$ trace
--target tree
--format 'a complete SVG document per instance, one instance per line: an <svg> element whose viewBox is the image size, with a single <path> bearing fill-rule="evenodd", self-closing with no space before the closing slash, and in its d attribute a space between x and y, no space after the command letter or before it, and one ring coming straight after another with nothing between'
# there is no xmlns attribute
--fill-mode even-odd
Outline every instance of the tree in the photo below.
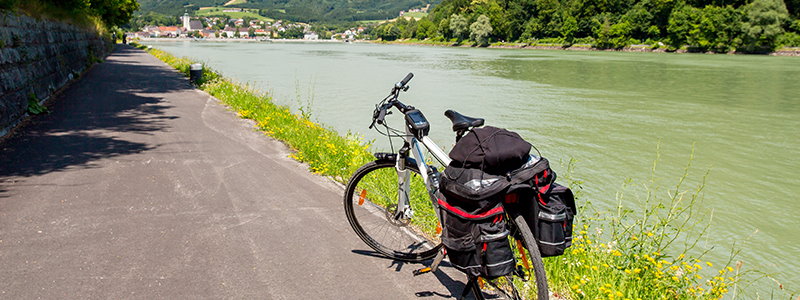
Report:
<svg viewBox="0 0 800 300"><path fill-rule="evenodd" d="M411 18L403 29L401 34L401 38L406 39L412 38L414 37L417 30L418 24L414 18Z"/></svg>
<svg viewBox="0 0 800 300"><path fill-rule="evenodd" d="M480 46L488 46L488 38L491 33L493 29L490 23L490 19L485 15L480 15L474 23L470 25L470 39L476 42Z"/></svg>
<svg viewBox="0 0 800 300"><path fill-rule="evenodd" d="M241 37L240 30L237 26L235 33L232 35L236 38L240 38Z"/></svg>
<svg viewBox="0 0 800 300"><path fill-rule="evenodd" d="M578 30L578 23L575 18L571 16L566 16L563 23L560 31L562 36L567 44L572 44L573 41Z"/></svg>
<svg viewBox="0 0 800 300"><path fill-rule="evenodd" d="M139 7L139 3L135 0L68 0L67 2L90 2L89 7L92 11L102 19L107 26L122 26L128 23L131 19L134 13Z"/></svg>
<svg viewBox="0 0 800 300"><path fill-rule="evenodd" d="M443 19L439 22L438 31L437 33L442 36L447 38L451 37L451 33L449 29L450 24L449 19L445 18L446 19Z"/></svg>
<svg viewBox="0 0 800 300"><path fill-rule="evenodd" d="M303 38L304 34L304 30L301 26L291 25L293 26L288 26L285 31L280 34L282 38L293 39L298 39Z"/></svg>
<svg viewBox="0 0 800 300"><path fill-rule="evenodd" d="M435 24L430 20L426 18L422 18L417 24L416 32L415 33L415 37L418 39L425 39L433 36L432 35L431 33L435 33L435 29L430 28L435 26Z"/></svg>
<svg viewBox="0 0 800 300"><path fill-rule="evenodd" d="M468 27L469 25L466 18L462 16L457 14L453 14L450 18L449 25L449 29L453 36L461 40L468 31Z"/></svg>
<svg viewBox="0 0 800 300"><path fill-rule="evenodd" d="M776 45L776 38L784 32L782 25L788 17L788 12L782 0L755 0L744 7L745 21L742 25L744 42L744 47L749 51L756 51L773 50Z"/></svg>
<svg viewBox="0 0 800 300"><path fill-rule="evenodd" d="M378 37L385 41L393 41L400 37L401 31L394 22L387 22L376 29Z"/></svg>
<svg viewBox="0 0 800 300"><path fill-rule="evenodd" d="M251 38L256 36L255 32L255 28L251 27L248 30L248 36L251 37Z"/></svg>

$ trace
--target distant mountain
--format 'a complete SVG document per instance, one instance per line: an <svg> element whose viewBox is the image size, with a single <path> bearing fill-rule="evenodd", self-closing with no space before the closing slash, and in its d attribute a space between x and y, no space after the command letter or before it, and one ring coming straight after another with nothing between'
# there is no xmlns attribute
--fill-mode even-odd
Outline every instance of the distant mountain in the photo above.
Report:
<svg viewBox="0 0 800 300"><path fill-rule="evenodd" d="M396 17L400 11L424 7L428 4L438 4L442 0L245 0L236 0L232 1L220 0L138 0L140 4L140 13L154 12L169 15L180 15L186 12L190 13L203 7L222 6L227 3L229 7L259 9L262 15L272 18L303 22L332 22L374 20L382 20Z"/></svg>

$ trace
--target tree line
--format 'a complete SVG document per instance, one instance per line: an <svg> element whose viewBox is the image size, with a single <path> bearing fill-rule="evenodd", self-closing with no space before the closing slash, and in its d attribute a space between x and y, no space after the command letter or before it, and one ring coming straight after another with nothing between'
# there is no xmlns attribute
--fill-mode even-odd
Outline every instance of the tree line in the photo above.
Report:
<svg viewBox="0 0 800 300"><path fill-rule="evenodd" d="M575 44L590 44L594 47L606 49L617 49L632 45L642 44L674 50L682 48L697 51L727 52L731 51L754 52L771 51L780 46L800 46L800 0L714 0L710 1L690 0L444 0L427 16L419 20L400 18L395 22L381 24L372 30L372 34L384 40L413 39L440 41L469 42L484 46L495 42L549 43L567 46Z"/></svg>
<svg viewBox="0 0 800 300"><path fill-rule="evenodd" d="M137 0L0 0L0 9L21 9L27 11L32 11L41 14L46 14L64 19L80 19L88 17L98 17L107 27L122 26L129 23L134 13L139 7Z"/></svg>

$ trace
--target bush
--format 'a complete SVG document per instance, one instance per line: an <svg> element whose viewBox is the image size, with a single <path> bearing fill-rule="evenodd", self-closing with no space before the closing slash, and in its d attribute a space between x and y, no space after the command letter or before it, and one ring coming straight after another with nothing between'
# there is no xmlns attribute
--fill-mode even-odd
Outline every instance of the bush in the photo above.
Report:
<svg viewBox="0 0 800 300"><path fill-rule="evenodd" d="M776 43L779 47L800 47L800 34L793 32L787 32L778 37Z"/></svg>

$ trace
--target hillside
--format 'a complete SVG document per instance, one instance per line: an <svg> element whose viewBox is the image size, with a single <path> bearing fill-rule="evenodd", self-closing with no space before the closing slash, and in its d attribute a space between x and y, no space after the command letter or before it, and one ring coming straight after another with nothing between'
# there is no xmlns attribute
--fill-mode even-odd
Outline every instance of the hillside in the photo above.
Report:
<svg viewBox="0 0 800 300"><path fill-rule="evenodd" d="M437 4L442 0L245 0L239 0L233 1L223 0L138 0L141 5L140 13L144 14L150 12L168 15L180 15L187 11L191 14L203 7L223 6L256 9L260 10L261 15L272 18L303 22L335 22L373 20L383 20L396 17L401 10L424 7L428 4Z"/></svg>

